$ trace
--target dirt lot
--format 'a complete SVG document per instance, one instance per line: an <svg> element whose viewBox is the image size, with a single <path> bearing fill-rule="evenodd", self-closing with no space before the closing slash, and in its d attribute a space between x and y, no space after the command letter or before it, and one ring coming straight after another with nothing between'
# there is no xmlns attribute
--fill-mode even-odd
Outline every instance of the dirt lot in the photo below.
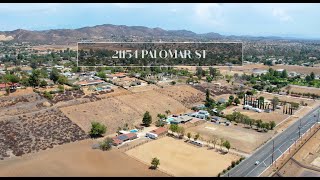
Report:
<svg viewBox="0 0 320 180"><path fill-rule="evenodd" d="M155 157L159 158L160 162L159 169L174 175L175 176L215 176L224 169L228 167L231 163L231 161L241 158L232 154L221 154L213 150L207 150L207 148L202 147L202 148L186 143L182 140L178 140L170 137L165 137L158 140L152 141L125 152L129 155L134 157L147 164L150 164L152 158Z"/></svg>
<svg viewBox="0 0 320 180"><path fill-rule="evenodd" d="M302 73L309 74L312 72L313 72L316 74L320 74L320 68L316 67L309 67L293 65L274 65L276 66L271 66L271 68L276 69L285 69L290 72L290 71L294 71L298 73ZM245 64L247 65L240 66L236 66L232 67L232 71L243 73L243 72L247 73L247 74L252 72L252 69L256 68L266 70L270 69L269 68L269 66L266 66L262 64ZM227 67L219 67L219 69L224 70L229 70L229 68Z"/></svg>
<svg viewBox="0 0 320 180"><path fill-rule="evenodd" d="M257 148L264 142L271 138L272 134L271 132L266 133L258 132L254 130L250 129L247 129L241 126L234 126L236 125L227 126L216 124L210 122L206 122L206 123L193 127L186 129L186 133L189 132L193 134L199 133L201 138L201 139L208 140L212 140L214 136L215 137L222 138L229 141L232 149L235 149L241 152L250 153L254 151Z"/></svg>
<svg viewBox="0 0 320 180"><path fill-rule="evenodd" d="M45 51L43 50L48 50L48 49L56 51L65 50L68 48L71 50L77 50L77 44L72 44L68 45L45 45L37 46L33 46L32 49L36 50Z"/></svg>
<svg viewBox="0 0 320 180"><path fill-rule="evenodd" d="M62 108L61 109L70 119L76 123L87 132L90 129L92 121L96 121L104 123L107 127L107 134L111 134L115 132L119 126L123 127L124 124L127 123L132 127L141 123L143 115L146 111L150 112L153 118L154 123L157 119L156 117L159 112L164 114L166 110L170 110L172 114L173 113L181 113L187 110L181 103L169 97L154 91L145 91L147 92L117 96L112 98L108 98L98 101Z"/></svg>
<svg viewBox="0 0 320 180"><path fill-rule="evenodd" d="M193 105L201 103L204 101L205 97L205 93L202 92L196 89L191 86L187 85L177 85L173 86L169 86L161 89L155 90L160 93L168 96L180 102L187 107L191 108Z"/></svg>
<svg viewBox="0 0 320 180"><path fill-rule="evenodd" d="M308 93L320 95L320 89L318 88L311 87L301 86L292 85L288 86L290 87L290 92L297 93ZM283 88L283 89L286 93L287 88L286 90L287 87Z"/></svg>
<svg viewBox="0 0 320 180"><path fill-rule="evenodd" d="M125 176L129 177L136 176L169 176L166 174L157 170L148 170L149 166L143 164L116 150L112 150L107 152L91 149L91 147L96 141L89 139L56 147L52 149L32 154L29 154L18 158L14 158L2 161L0 161L0 176L78 176Z"/></svg>
<svg viewBox="0 0 320 180"><path fill-rule="evenodd" d="M277 109L273 112L268 113L264 112L259 113L252 110L245 110L243 109L243 105L237 105L239 106L235 106L225 109L223 112L226 114L231 114L235 111L236 111L248 116L253 119L258 120L260 119L265 122L273 121L277 124L289 117L289 115L283 114L281 109Z"/></svg>
<svg viewBox="0 0 320 180"><path fill-rule="evenodd" d="M256 96L260 97L261 96L266 97L264 98L270 100L274 97L278 97L280 101L292 102L301 103L303 100L303 102L308 104L308 106L312 106L316 103L319 103L319 101L309 99L293 97L284 95L278 95L262 92Z"/></svg>

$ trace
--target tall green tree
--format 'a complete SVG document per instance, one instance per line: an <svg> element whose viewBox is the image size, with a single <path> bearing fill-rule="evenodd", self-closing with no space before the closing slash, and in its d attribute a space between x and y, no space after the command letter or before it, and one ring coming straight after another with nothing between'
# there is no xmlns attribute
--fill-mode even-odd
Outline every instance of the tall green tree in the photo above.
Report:
<svg viewBox="0 0 320 180"><path fill-rule="evenodd" d="M281 74L281 78L288 78L288 74L286 70L283 70Z"/></svg>
<svg viewBox="0 0 320 180"><path fill-rule="evenodd" d="M30 76L28 80L30 85L31 86L35 87L40 85L40 71L38 70L33 70L31 75Z"/></svg>
<svg viewBox="0 0 320 180"><path fill-rule="evenodd" d="M234 99L234 103L237 105L240 104L240 101L238 97Z"/></svg>
<svg viewBox="0 0 320 180"><path fill-rule="evenodd" d="M59 77L59 72L57 68L52 68L52 72L51 70L49 78L55 83L58 81Z"/></svg>
<svg viewBox="0 0 320 180"><path fill-rule="evenodd" d="M231 145L229 141L227 139L225 142L224 140L223 146L227 148L227 149L229 153L229 149L231 148Z"/></svg>
<svg viewBox="0 0 320 180"><path fill-rule="evenodd" d="M315 80L315 74L316 73L312 72L311 71L310 76L311 81Z"/></svg>
<svg viewBox="0 0 320 180"><path fill-rule="evenodd" d="M101 137L105 132L106 134L106 126L98 122L94 122L96 121L92 122L91 123L91 130L89 131L89 135L94 138L97 137Z"/></svg>
<svg viewBox="0 0 320 180"><path fill-rule="evenodd" d="M151 125L152 121L152 117L148 111L147 110L144 114L142 121L143 124L148 127L149 126Z"/></svg>
<svg viewBox="0 0 320 180"><path fill-rule="evenodd" d="M272 106L273 110L274 111L276 107L279 103L280 101L278 97L274 97L271 101Z"/></svg>

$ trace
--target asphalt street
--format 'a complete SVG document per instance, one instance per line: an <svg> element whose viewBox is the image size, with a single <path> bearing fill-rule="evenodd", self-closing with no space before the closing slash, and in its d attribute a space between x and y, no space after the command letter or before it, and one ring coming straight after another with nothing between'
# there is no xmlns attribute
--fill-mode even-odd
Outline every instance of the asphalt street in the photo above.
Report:
<svg viewBox="0 0 320 180"><path fill-rule="evenodd" d="M272 164L272 160L273 144L274 142L274 147L273 160L275 160L279 157L293 144L294 144L297 139L299 139L299 128L300 130L300 136L304 133L313 125L318 122L318 112L320 109L320 107L317 107L302 118L289 127L284 131L268 142L257 150L249 157L243 161L224 175L226 177L257 177L268 167ZM257 161L261 162L257 165L255 165L256 160Z"/></svg>

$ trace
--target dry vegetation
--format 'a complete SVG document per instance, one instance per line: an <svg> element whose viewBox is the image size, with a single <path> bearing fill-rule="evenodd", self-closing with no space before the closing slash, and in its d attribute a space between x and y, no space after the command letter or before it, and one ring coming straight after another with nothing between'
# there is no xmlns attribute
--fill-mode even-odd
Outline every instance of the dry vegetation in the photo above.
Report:
<svg viewBox="0 0 320 180"><path fill-rule="evenodd" d="M108 130L107 134L115 133L118 127L123 127L124 124L127 123L131 126L138 125L142 122L142 117L145 112L149 111L153 117L153 121L156 121L156 117L158 113L164 114L166 110L170 110L173 113L180 113L184 112L188 109L177 101L159 93L154 91L147 91L145 92L118 96L111 98L107 98L99 101L83 104L61 108L62 111L72 120L76 123L87 132L90 129L92 121L96 121L101 122L107 125Z"/></svg>
<svg viewBox="0 0 320 180"><path fill-rule="evenodd" d="M187 85L178 85L174 86L169 86L161 89L155 90L162 94L166 95L180 102L187 107L191 108L194 105L202 102L205 98L205 93L202 92L196 89L191 86Z"/></svg>

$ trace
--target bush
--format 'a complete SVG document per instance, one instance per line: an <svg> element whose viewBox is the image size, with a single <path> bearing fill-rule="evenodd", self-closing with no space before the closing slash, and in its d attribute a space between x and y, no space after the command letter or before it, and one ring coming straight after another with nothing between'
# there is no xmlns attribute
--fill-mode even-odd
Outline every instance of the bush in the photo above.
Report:
<svg viewBox="0 0 320 180"><path fill-rule="evenodd" d="M99 144L101 150L106 151L111 149L112 148L112 144L113 140L112 139L108 137L109 138L107 138L102 142Z"/></svg>
<svg viewBox="0 0 320 180"><path fill-rule="evenodd" d="M44 97L50 100L54 99L53 98L52 94L48 93L50 92L45 91L43 94Z"/></svg>
<svg viewBox="0 0 320 180"><path fill-rule="evenodd" d="M221 172L224 174L228 171L225 169Z"/></svg>
<svg viewBox="0 0 320 180"><path fill-rule="evenodd" d="M235 167L236 163L235 161L232 161L231 166L232 168Z"/></svg>
<svg viewBox="0 0 320 180"><path fill-rule="evenodd" d="M98 122L92 122L91 125L92 126L90 131L89 134L90 136L94 138L97 137L102 137L102 136L106 131L106 126L102 124L101 124Z"/></svg>

